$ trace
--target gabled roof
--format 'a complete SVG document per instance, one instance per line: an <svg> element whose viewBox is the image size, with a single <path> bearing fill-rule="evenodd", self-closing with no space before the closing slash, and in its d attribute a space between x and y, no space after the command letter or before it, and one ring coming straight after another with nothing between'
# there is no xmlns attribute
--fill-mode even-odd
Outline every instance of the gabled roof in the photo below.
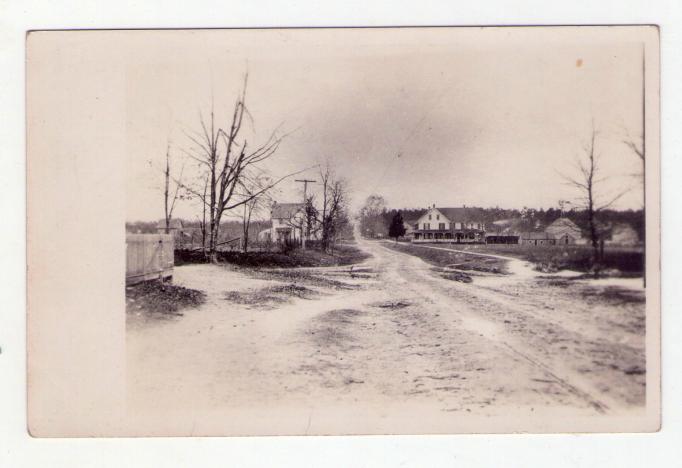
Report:
<svg viewBox="0 0 682 468"><path fill-rule="evenodd" d="M305 205L302 203L276 203L272 205L271 214L271 218L276 219L290 219L294 217L297 213L303 210Z"/></svg>
<svg viewBox="0 0 682 468"><path fill-rule="evenodd" d="M485 218L484 211L478 208L454 207L436 207L436 209L453 222L483 222Z"/></svg>
<svg viewBox="0 0 682 468"><path fill-rule="evenodd" d="M550 233L558 236L562 236L567 233L571 234L574 237L578 238L582 236L582 231L574 222L567 218L561 217L563 218L559 218L549 225L545 230Z"/></svg>
<svg viewBox="0 0 682 468"><path fill-rule="evenodd" d="M560 217L550 224L547 228L568 228L575 229L579 230L578 226L571 220L568 218L564 217Z"/></svg>

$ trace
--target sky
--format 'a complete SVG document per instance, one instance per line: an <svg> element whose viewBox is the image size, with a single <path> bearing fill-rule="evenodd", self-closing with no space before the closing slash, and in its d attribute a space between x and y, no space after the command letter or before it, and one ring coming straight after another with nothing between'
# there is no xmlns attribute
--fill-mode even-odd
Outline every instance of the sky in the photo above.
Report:
<svg viewBox="0 0 682 468"><path fill-rule="evenodd" d="M642 134L642 45L635 38L620 31L534 28L395 29L154 31L140 32L126 49L127 220L156 220L163 217L162 174L166 148L169 144L174 172L183 167L183 180L192 181L198 170L181 152L193 146L185 133L200 130L199 112L208 113L213 101L218 125L228 126L234 102L248 69L247 105L253 118L242 133L251 146L264 142L275 128L289 133L276 154L261 167L274 178L305 169L296 178L319 179L318 166L329 163L349 183L352 209L358 209L369 194L382 194L391 208L413 208L429 206L558 207L558 200L576 200L581 194L566 184L563 175L576 175L575 159L582 157L593 126L597 131L596 148L604 181L598 189L603 200L628 189L615 208L641 208L643 193L639 179L631 175L641 172L640 160L621 141L629 135L635 140ZM302 185L291 179L282 182L273 196L280 202L300 201ZM201 212L196 202L180 201L174 216L194 220Z"/></svg>

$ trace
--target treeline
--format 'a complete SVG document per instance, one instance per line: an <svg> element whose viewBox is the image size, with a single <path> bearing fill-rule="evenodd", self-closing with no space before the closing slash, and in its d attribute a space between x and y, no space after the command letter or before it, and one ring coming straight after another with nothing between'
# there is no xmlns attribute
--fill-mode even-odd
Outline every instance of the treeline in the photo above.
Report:
<svg viewBox="0 0 682 468"><path fill-rule="evenodd" d="M243 223L240 221L230 220L221 222L220 231L220 237L219 241L222 242L243 236ZM140 233L144 234L153 233L164 233L164 227L159 228L157 222L139 221L134 222L126 222L125 226L128 233ZM257 221L251 221L249 225L249 236L256 240L258 233L270 227L270 221L265 221L259 220ZM184 232L195 231L195 235L200 239L201 233L201 221L187 221L179 219L182 224Z"/></svg>
<svg viewBox="0 0 682 468"><path fill-rule="evenodd" d="M540 231L562 216L562 212L559 208L539 209L530 208L516 209L467 207L471 212L475 212L480 221L484 222L487 230L495 230L494 222L506 220L512 221L515 230L524 231ZM360 225L363 235L370 237L387 237L390 225L396 213L400 212L406 224L413 225L427 209L404 208L398 209L379 206L378 209L363 209L360 214ZM640 239L644 239L645 223L644 210L621 210L605 209L600 211L598 216L599 222L605 227L626 224L633 228L637 233ZM575 222L583 231L588 229L588 214L587 210L572 209L564 212L563 216Z"/></svg>

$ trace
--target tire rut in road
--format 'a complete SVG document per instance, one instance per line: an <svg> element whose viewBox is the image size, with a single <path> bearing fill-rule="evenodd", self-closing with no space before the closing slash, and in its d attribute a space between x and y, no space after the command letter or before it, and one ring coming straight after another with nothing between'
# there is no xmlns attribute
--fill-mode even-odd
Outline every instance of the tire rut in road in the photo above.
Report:
<svg viewBox="0 0 682 468"><path fill-rule="evenodd" d="M568 382L574 378L561 377L560 372L541 362L539 358L533 357L530 352L520 350L511 336L507 337L503 328L493 321L472 313L463 312L461 307L458 311L463 326L489 340L491 352L493 347L497 347L520 358L525 362L535 368L540 372L573 396L581 400L599 413L604 414L609 410L609 406L599 399L593 396L590 392ZM430 274L430 270L425 267L414 269L403 267L395 269L397 274L404 277L409 276L413 286L419 283L421 287L421 294L433 301L446 303L453 300L452 296L439 292L440 287L434 287L433 282L442 282L443 280ZM397 256L408 255L381 247L387 251ZM420 261L417 257L410 256L410 258ZM412 287L412 292L417 292L415 287ZM468 287L460 285L460 289ZM469 294L476 294L470 290Z"/></svg>

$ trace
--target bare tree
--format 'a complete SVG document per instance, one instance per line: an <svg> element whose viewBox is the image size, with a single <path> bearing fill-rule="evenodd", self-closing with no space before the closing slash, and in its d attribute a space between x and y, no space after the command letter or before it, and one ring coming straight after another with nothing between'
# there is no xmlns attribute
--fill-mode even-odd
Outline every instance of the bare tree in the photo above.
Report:
<svg viewBox="0 0 682 468"><path fill-rule="evenodd" d="M597 133L593 123L589 142L584 147L584 155L578 158L576 165L578 170L578 175L574 177L562 175L566 182L580 191L579 203L587 212L589 234L592 248L592 262L595 276L598 276L599 264L601 259L599 246L603 236L597 218L599 212L609 207L627 192L624 191L604 202L599 193L599 187L609 178L602 175L600 170L599 161L600 157L595 147Z"/></svg>
<svg viewBox="0 0 682 468"><path fill-rule="evenodd" d="M311 235L316 234L319 230L319 226L317 222L318 211L315 207L315 201L314 194L306 197L304 206L305 228L305 237L309 239Z"/></svg>
<svg viewBox="0 0 682 468"><path fill-rule="evenodd" d="M249 234L252 216L260 211L270 199L267 192L260 192L263 187L267 186L271 183L271 179L265 176L254 178L249 186L244 185L244 189L246 190L247 196L251 194L259 192L260 194L250 199L250 200L243 204L242 219L242 226L243 230L242 241L242 249L245 254L248 250Z"/></svg>
<svg viewBox="0 0 682 468"><path fill-rule="evenodd" d="M206 224L206 217L207 207L205 201L207 192L208 184L208 177L204 177L204 185L201 199L202 203L201 202L202 208L202 218L200 221L200 225L202 240L202 251L206 254L206 237L207 233Z"/></svg>
<svg viewBox="0 0 682 468"><path fill-rule="evenodd" d="M642 124L642 130L641 135L637 138L632 138L626 127L625 130L626 138L622 141L641 160L642 166L641 179L644 180L645 170L646 137L646 72L645 59L646 59L644 47L642 46L641 66L642 80L641 106Z"/></svg>
<svg viewBox="0 0 682 468"><path fill-rule="evenodd" d="M182 185L182 176L184 169L184 164L182 167L179 175L177 178L173 177L175 189L171 197L170 192L171 178L170 143L167 145L166 158L166 164L164 174L164 208L165 230L166 235L170 232L171 221L176 202L181 195L179 191Z"/></svg>
<svg viewBox="0 0 682 468"><path fill-rule="evenodd" d="M634 138L630 136L626 129L626 137L623 142L638 158L641 162L642 166L640 174L634 174L643 181L644 177L645 165L645 150L644 141L643 137Z"/></svg>
<svg viewBox="0 0 682 468"><path fill-rule="evenodd" d="M386 210L386 202L383 196L372 194L366 199L365 203L360 212L361 222L361 231L363 235L367 235L372 238L376 237L378 233L383 233L385 230L383 215Z"/></svg>
<svg viewBox="0 0 682 468"><path fill-rule="evenodd" d="M628 139L622 141L627 146L636 154L644 165L645 159L645 155L643 145L643 140L640 136L639 141L632 139L628 134Z"/></svg>
<svg viewBox="0 0 682 468"><path fill-rule="evenodd" d="M249 171L257 168L259 164L267 160L275 154L286 135L279 136L276 128L263 145L250 150L246 139L240 136L245 117L253 120L246 106L246 93L249 75L245 73L242 91L235 101L231 119L226 129L216 125L212 102L208 121L199 113L201 132L185 132L194 146L184 153L197 162L205 170L207 183L207 194L190 187L186 188L204 204L208 212L208 254L210 261L217 262L217 251L221 221L224 214L228 211L248 203L283 180L297 173L288 174L251 193L244 190Z"/></svg>
<svg viewBox="0 0 682 468"><path fill-rule="evenodd" d="M320 174L322 189L321 198L322 196L318 219L321 231L321 242L323 251L332 251L338 234L342 228L342 224L347 218L345 214L347 199L347 184L345 180L337 177L331 167L328 165L320 170Z"/></svg>
<svg viewBox="0 0 682 468"><path fill-rule="evenodd" d="M640 160L642 165L641 169L641 173L635 175L640 179L644 190L643 189L642 209L644 217L646 212L646 199L645 176L646 161L645 160L646 147L644 134L645 130L645 123L643 123L642 132L644 133L638 138L632 138L626 129L626 138L623 142ZM646 229L644 229L642 235L642 241L646 242ZM644 98L643 96L642 110L644 118ZM643 282L646 288L646 275L644 275ZM646 252L644 252L644 261L646 264Z"/></svg>

